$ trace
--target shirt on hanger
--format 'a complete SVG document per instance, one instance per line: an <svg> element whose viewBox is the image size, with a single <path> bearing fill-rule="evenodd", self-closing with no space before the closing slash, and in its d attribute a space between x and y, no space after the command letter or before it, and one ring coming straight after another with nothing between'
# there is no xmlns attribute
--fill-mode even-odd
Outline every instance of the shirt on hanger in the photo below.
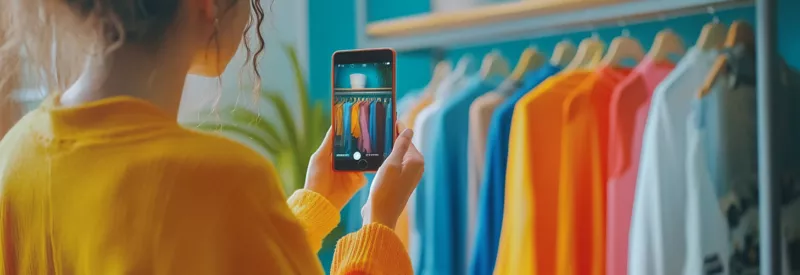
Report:
<svg viewBox="0 0 800 275"><path fill-rule="evenodd" d="M352 137L357 139L361 137L360 116L360 106L362 102L358 101L352 104L351 111L351 127Z"/></svg>
<svg viewBox="0 0 800 275"><path fill-rule="evenodd" d="M420 232L421 224L417 218L416 213L417 205L421 203L418 199L418 188L416 188L411 195L405 208L399 219L398 224L405 222L408 227L408 233L407 248L412 262L412 266L417 270L419 270L419 264L421 256L421 237ZM432 93L424 93L413 106L411 106L404 121L406 126L415 131L415 136L421 135L415 127L416 118L423 109L432 103L433 99Z"/></svg>
<svg viewBox="0 0 800 275"><path fill-rule="evenodd" d="M359 140L359 148L362 153L371 153L371 141L369 129L370 108L370 104L366 101L362 101L360 104L360 112L359 117L360 121L361 137Z"/></svg>
<svg viewBox="0 0 800 275"><path fill-rule="evenodd" d="M423 95L423 91L419 90L412 90L407 93L398 100L396 109L399 117L405 120L410 111L419 101Z"/></svg>
<svg viewBox="0 0 800 275"><path fill-rule="evenodd" d="M691 105L718 55L717 51L705 51L691 47L673 71L656 89L652 96L650 109L643 137L642 148L629 237L628 266L628 274L643 274L662 275L681 274L685 263L683 255L686 250L685 236L686 176L685 166L686 156L686 127Z"/></svg>
<svg viewBox="0 0 800 275"><path fill-rule="evenodd" d="M506 173L508 150L509 135L514 107L520 99L534 89L544 80L557 73L560 69L549 64L546 64L541 68L524 76L523 84L512 95L496 108L490 120L487 138L484 172L484 177L480 185L478 209L478 219L474 244L471 254L469 274L473 275L490 274L494 271L502 224Z"/></svg>
<svg viewBox="0 0 800 275"><path fill-rule="evenodd" d="M405 224L408 228L408 238L405 243L408 250L408 253L411 258L411 263L415 270L418 270L421 252L420 251L420 243L421 239L419 228L420 226L417 222L416 216L417 194L417 189L414 189L414 191L409 198L405 208L399 218L397 223L401 226ZM420 134L414 127L414 123L420 111L429 105L433 100L432 93L423 93L412 106L408 107L408 111L403 119L405 125L415 131L415 136Z"/></svg>
<svg viewBox="0 0 800 275"><path fill-rule="evenodd" d="M579 87L569 94L563 105L561 155L561 160L558 193L558 206L556 210L558 215L557 256L557 274L587 274L600 275L605 273L605 254L606 162L608 138L609 107L614 87L627 77L633 70L626 68L600 67L582 82Z"/></svg>
<svg viewBox="0 0 800 275"><path fill-rule="evenodd" d="M608 164L609 170L607 190L607 236L606 249L607 259L606 274L612 274L623 275L627 274L628 246L628 236L638 169L641 142L650 102L650 96L660 82L674 69L675 65L669 62L658 62L646 57L640 63L629 77L615 87L612 97L610 107Z"/></svg>
<svg viewBox="0 0 800 275"><path fill-rule="evenodd" d="M384 153L381 151L377 151L377 136L378 138L377 129L378 131L377 122L377 114L376 109L377 99L372 99L374 100L368 101L369 107L369 123L370 145L370 153Z"/></svg>
<svg viewBox="0 0 800 275"><path fill-rule="evenodd" d="M691 122L687 131L690 144L687 161L689 176L687 183L687 236L686 269L683 274L694 274L709 268L707 258L719 259L721 274L755 274L759 272L758 248L760 242L758 212L758 151L756 121L757 115L755 83L755 52L748 52L741 45L727 51L727 68L718 76L710 93L704 96L693 109ZM781 274L796 274L800 269L796 260L800 255L796 249L800 236L800 226L796 217L800 216L800 184L797 180L798 148L796 144L800 128L796 119L800 113L795 110L800 98L797 94L800 85L794 85L785 77L776 93L778 103L772 107L780 110L775 111L778 130L773 145L782 149L777 161L771 164L782 178L780 204L782 257L786 261ZM791 75L789 71L781 71L782 77ZM792 75L793 82L797 84L798 75Z"/></svg>
<svg viewBox="0 0 800 275"><path fill-rule="evenodd" d="M342 129L344 129L343 134L342 141L344 152L342 153L350 154L350 150L352 135L352 131L350 130L352 122L351 119L352 103L348 102L342 103L342 125L343 125Z"/></svg>
<svg viewBox="0 0 800 275"><path fill-rule="evenodd" d="M395 138L394 134L395 130L394 119L395 114L392 109L393 103L389 102L386 106L387 112L386 111L385 123L386 127L384 130L386 138L384 140L384 147L385 149L383 153L385 158L391 153Z"/></svg>
<svg viewBox="0 0 800 275"><path fill-rule="evenodd" d="M430 241L426 243L425 268L423 272L433 274L466 274L467 242L467 185L467 145L469 107L476 98L497 87L493 80L483 80L478 76L471 78L464 90L442 103L440 111L431 118L430 135L432 143L426 149L430 153L427 157L425 175L426 189L426 204L436 205L424 210L430 213L424 224L430 229L425 232Z"/></svg>
<svg viewBox="0 0 800 275"><path fill-rule="evenodd" d="M334 119L336 123L334 126L334 131L336 136L341 136L343 131L342 132L343 116L343 111L342 107L345 103L339 103L335 105L334 106L334 114L335 118Z"/></svg>
<svg viewBox="0 0 800 275"><path fill-rule="evenodd" d="M454 75L450 75L439 85L431 97L431 101L428 105L421 109L415 119L413 128L415 132L412 142L425 157L428 163L430 155L428 147L432 140L430 127L434 114L438 113L444 100L448 100L447 96L457 93L454 90L462 89L463 83L461 80L462 76ZM427 230L432 227L427 225L424 222L429 219L431 214L426 205L427 196L426 193L428 189L426 182L426 177L425 174L412 195L415 202L414 211L410 216L413 216L415 227L420 232L415 236L419 236L419 252L416 256L412 254L412 264L415 263L415 274L422 274L431 270L432 266L426 264L428 257L431 257L427 239L431 235Z"/></svg>
<svg viewBox="0 0 800 275"><path fill-rule="evenodd" d="M502 103L506 97L505 95L518 88L519 84L516 80L507 79L495 90L479 97L471 104L469 112L468 157L468 222L468 243L467 247L468 251L472 251L478 212L478 192L483 175L485 162L484 164L486 145L486 140L491 116L496 107Z"/></svg>
<svg viewBox="0 0 800 275"><path fill-rule="evenodd" d="M503 221L496 265L495 274L525 274L544 275L555 274L555 259L557 228L556 210L557 204L562 114L561 107L566 97L583 80L590 75L591 71L581 70L563 72L546 80L518 102L514 110L509 141L508 170L506 174L506 184L504 215Z"/></svg>

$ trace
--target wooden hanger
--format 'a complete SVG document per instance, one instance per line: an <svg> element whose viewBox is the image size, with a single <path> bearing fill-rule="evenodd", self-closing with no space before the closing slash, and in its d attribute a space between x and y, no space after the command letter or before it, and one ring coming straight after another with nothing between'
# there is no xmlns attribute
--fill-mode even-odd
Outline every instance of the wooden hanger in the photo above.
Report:
<svg viewBox="0 0 800 275"><path fill-rule="evenodd" d="M534 47L527 47L522 53L518 62L516 66L511 74L510 78L516 81L520 81L524 76L527 72L540 68L546 61L546 57L541 53Z"/></svg>
<svg viewBox="0 0 800 275"><path fill-rule="evenodd" d="M469 69L472 65L474 58L471 54L465 54L460 58L452 72L453 74L458 75L462 75L466 74Z"/></svg>
<svg viewBox="0 0 800 275"><path fill-rule="evenodd" d="M577 52L575 56L571 61L565 68L565 70L573 70L581 68L591 68L597 65L597 61L599 60L603 53L605 49L605 43L600 40L597 36L593 35L593 36L585 39L581 41L578 47Z"/></svg>
<svg viewBox="0 0 800 275"><path fill-rule="evenodd" d="M431 96L439 85L452 71L452 66L450 62L445 60L446 61L439 61L434 68L432 76L430 82L426 86L425 90L424 95Z"/></svg>
<svg viewBox="0 0 800 275"><path fill-rule="evenodd" d="M483 79L487 79L495 76L504 77L508 76L510 72L508 61L500 55L498 51L492 51L484 57L480 70L480 74Z"/></svg>
<svg viewBox="0 0 800 275"><path fill-rule="evenodd" d="M651 59L657 61L670 61L670 55L681 56L685 53L685 48L682 39L669 29L664 29L656 35L653 45L647 55Z"/></svg>
<svg viewBox="0 0 800 275"><path fill-rule="evenodd" d="M728 28L723 24L712 22L704 25L696 43L696 47L703 50L719 49L723 46L727 36Z"/></svg>
<svg viewBox="0 0 800 275"><path fill-rule="evenodd" d="M600 62L601 66L619 66L622 61L626 59L632 59L638 62L641 61L645 54L640 42L634 38L633 38L626 34L621 35L612 40L609 50Z"/></svg>
<svg viewBox="0 0 800 275"><path fill-rule="evenodd" d="M741 21L736 21L731 24L729 29L723 46L726 48L732 48L738 45L742 45L749 49L754 49L755 45L755 36L753 28L748 23ZM725 72L725 68L728 61L727 55L720 55L715 62L698 94L698 98L701 98L709 94L714 84L721 73Z"/></svg>
<svg viewBox="0 0 800 275"><path fill-rule="evenodd" d="M576 54L577 49L575 47L569 40L564 40L558 43L557 43L555 47L552 55L550 60L550 64L554 66L565 67L572 61Z"/></svg>

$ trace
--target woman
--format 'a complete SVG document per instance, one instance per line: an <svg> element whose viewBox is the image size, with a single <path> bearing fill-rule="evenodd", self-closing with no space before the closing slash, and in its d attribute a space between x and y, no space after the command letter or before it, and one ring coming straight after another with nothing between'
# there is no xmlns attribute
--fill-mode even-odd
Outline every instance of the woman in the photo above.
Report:
<svg viewBox="0 0 800 275"><path fill-rule="evenodd" d="M258 28L264 19L258 0L133 0L5 0L0 3L0 27L6 35L0 41L0 61L23 52L30 61L42 68L43 78L55 94L17 123L0 143L0 182L3 186L0 207L3 274L196 274L323 274L323 270L315 255L323 239L339 222L339 211L365 182L363 175L356 173L339 173L331 170L331 132L311 160L305 187L286 200L277 182L275 169L261 156L231 140L180 128L176 120L184 80L187 73L218 77L235 53L253 8L255 15L250 21ZM392 229L422 172L422 157L410 142L413 133L407 129L399 135L394 150L376 177L367 205L363 209L364 227L338 241L331 274L411 274L410 261Z"/></svg>

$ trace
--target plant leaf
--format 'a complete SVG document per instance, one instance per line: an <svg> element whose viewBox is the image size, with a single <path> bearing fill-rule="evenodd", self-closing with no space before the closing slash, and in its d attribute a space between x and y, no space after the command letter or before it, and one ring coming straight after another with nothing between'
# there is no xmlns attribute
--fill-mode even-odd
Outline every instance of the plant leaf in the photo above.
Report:
<svg viewBox="0 0 800 275"><path fill-rule="evenodd" d="M294 78L296 85L298 89L298 97L301 109L301 122L307 122L308 118L307 116L310 102L309 97L307 85L299 62L295 48L292 46L285 43L282 47L287 54L290 60L292 70L294 73Z"/></svg>
<svg viewBox="0 0 800 275"><path fill-rule="evenodd" d="M286 147L287 139L282 136L273 122L265 119L258 114L246 108L227 108L220 111L220 116L226 120L226 121L246 125L264 132L264 137L272 143L281 148Z"/></svg>
<svg viewBox="0 0 800 275"><path fill-rule="evenodd" d="M265 140L260 136L256 134L249 130L239 126L226 123L200 123L196 124L195 128L206 131L213 132L222 132L240 136L249 139L262 148L268 153L272 155L276 155L281 151L281 147L271 143Z"/></svg>
<svg viewBox="0 0 800 275"><path fill-rule="evenodd" d="M283 125L288 137L288 145L296 149L302 141L299 139L298 134L297 127L292 114L286 102L280 94L273 92L265 91L262 96L275 107L278 114L279 119Z"/></svg>

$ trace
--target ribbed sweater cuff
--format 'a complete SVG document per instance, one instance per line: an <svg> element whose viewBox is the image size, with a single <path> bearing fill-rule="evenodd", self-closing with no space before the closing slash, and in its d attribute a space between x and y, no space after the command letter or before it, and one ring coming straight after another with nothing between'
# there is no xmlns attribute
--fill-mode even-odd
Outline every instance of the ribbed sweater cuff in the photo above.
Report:
<svg viewBox="0 0 800 275"><path fill-rule="evenodd" d="M315 192L305 189L301 189L294 192L287 201L292 211L306 231L311 247L315 253L321 248L322 241L338 224L340 220L340 214L337 208L323 196Z"/></svg>
<svg viewBox="0 0 800 275"><path fill-rule="evenodd" d="M337 244L331 274L413 274L410 258L401 241L395 233L390 228L380 224L374 223L362 227L359 231L349 234L341 239Z"/></svg>

